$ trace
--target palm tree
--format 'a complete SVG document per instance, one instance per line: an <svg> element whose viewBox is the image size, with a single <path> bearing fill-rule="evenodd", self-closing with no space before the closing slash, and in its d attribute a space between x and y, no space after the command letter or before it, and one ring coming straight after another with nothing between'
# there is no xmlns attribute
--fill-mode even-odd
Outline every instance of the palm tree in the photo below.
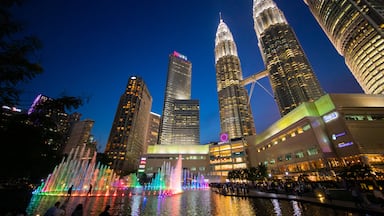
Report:
<svg viewBox="0 0 384 216"><path fill-rule="evenodd" d="M263 179L265 179L267 177L268 173L267 174L267 169L266 165L265 165L261 163L258 165L258 172L257 177Z"/></svg>
<svg viewBox="0 0 384 216"><path fill-rule="evenodd" d="M257 178L258 169L255 167L251 167L250 169L249 167L248 176L247 180L252 182L253 187L255 185L255 181L259 178Z"/></svg>

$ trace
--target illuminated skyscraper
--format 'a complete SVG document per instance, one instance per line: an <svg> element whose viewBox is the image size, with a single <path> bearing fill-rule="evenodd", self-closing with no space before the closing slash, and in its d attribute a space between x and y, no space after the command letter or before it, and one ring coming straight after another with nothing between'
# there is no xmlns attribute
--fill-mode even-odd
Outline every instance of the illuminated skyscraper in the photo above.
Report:
<svg viewBox="0 0 384 216"><path fill-rule="evenodd" d="M159 114L152 112L151 111L148 126L146 141L147 145L154 145L158 144L159 130L160 126L160 122L161 118Z"/></svg>
<svg viewBox="0 0 384 216"><path fill-rule="evenodd" d="M342 0L336 1L326 0L322 1L314 0L304 0L315 18L322 28L335 48L344 58L346 64L366 94L384 94L384 0Z"/></svg>
<svg viewBox="0 0 384 216"><path fill-rule="evenodd" d="M164 99L163 113L161 121L159 137L159 144L166 145L183 145L200 144L199 117L199 102L196 100L191 100L191 81L192 65L190 61L188 61L187 57L175 51L169 55L167 82Z"/></svg>
<svg viewBox="0 0 384 216"><path fill-rule="evenodd" d="M105 153L112 162L110 165L114 170L120 174L124 174L135 171L139 168L140 158L145 151L146 147L146 138L150 115L152 104L152 98L146 85L142 79L132 75L129 80L124 93L120 98L120 99L112 126L107 144L106 146Z"/></svg>
<svg viewBox="0 0 384 216"><path fill-rule="evenodd" d="M312 102L321 97L324 93L297 38L293 30L289 25L285 17L273 0L253 0L253 10L254 28L258 39L258 43L263 59L264 63L269 74L269 78L280 113L283 116L304 102Z"/></svg>
<svg viewBox="0 0 384 216"><path fill-rule="evenodd" d="M252 135L256 133L251 109L248 103L248 95L246 89L241 85L242 73L240 62L237 52L237 48L231 32L228 27L220 17L220 22L217 29L215 43L215 56L216 74L217 88L219 103L221 133L227 133L229 139Z"/></svg>
<svg viewBox="0 0 384 216"><path fill-rule="evenodd" d="M61 153L67 140L71 126L70 120L72 120L66 111L64 105L57 103L57 100L41 94L39 94L35 99L28 111L29 119L33 125L40 127L49 134L56 133L61 136L55 136L55 138L48 136L44 142L53 150ZM48 120L51 124L44 123ZM80 119L76 119L77 121Z"/></svg>

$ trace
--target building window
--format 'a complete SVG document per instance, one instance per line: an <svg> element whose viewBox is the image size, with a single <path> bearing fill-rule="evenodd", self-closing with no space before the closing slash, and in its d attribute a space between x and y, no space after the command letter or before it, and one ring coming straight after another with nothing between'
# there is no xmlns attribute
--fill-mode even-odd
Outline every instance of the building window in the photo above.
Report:
<svg viewBox="0 0 384 216"><path fill-rule="evenodd" d="M302 128L303 131L306 131L310 129L311 128L310 124L306 124L308 125L304 125Z"/></svg>
<svg viewBox="0 0 384 216"><path fill-rule="evenodd" d="M365 116L361 115L345 115L345 120L354 120L356 121L365 120Z"/></svg>
<svg viewBox="0 0 384 216"><path fill-rule="evenodd" d="M304 156L304 152L298 152L295 154L296 158L303 158Z"/></svg>
<svg viewBox="0 0 384 216"><path fill-rule="evenodd" d="M288 161L292 159L292 154L290 153L285 155L285 160Z"/></svg>
<svg viewBox="0 0 384 216"><path fill-rule="evenodd" d="M309 149L308 148L307 152L309 156L313 155L317 155L318 153L318 151L316 147L313 147Z"/></svg>
<svg viewBox="0 0 384 216"><path fill-rule="evenodd" d="M237 163L243 162L243 158L241 157L236 157L238 158L234 158L234 162Z"/></svg>
<svg viewBox="0 0 384 216"><path fill-rule="evenodd" d="M234 164L234 168L233 166L234 169L239 169L246 168L246 163L242 163L238 164Z"/></svg>
<svg viewBox="0 0 384 216"><path fill-rule="evenodd" d="M371 121L374 120L384 120L384 115L374 114L376 115L369 115L368 114L367 119Z"/></svg>

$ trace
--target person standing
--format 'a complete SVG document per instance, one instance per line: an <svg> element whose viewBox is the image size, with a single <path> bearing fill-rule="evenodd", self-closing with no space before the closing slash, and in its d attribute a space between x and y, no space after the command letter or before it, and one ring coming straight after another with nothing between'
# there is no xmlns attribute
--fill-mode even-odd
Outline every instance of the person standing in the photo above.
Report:
<svg viewBox="0 0 384 216"><path fill-rule="evenodd" d="M91 195L93 185L91 184L90 183L89 188L87 195Z"/></svg>
<svg viewBox="0 0 384 216"><path fill-rule="evenodd" d="M106 206L103 212L100 213L99 216L108 216L112 215L109 213L110 205L106 205Z"/></svg>
<svg viewBox="0 0 384 216"><path fill-rule="evenodd" d="M55 216L57 211L58 211L60 205L60 201L58 201L54 204L55 205L51 207L45 212L44 216Z"/></svg>
<svg viewBox="0 0 384 216"><path fill-rule="evenodd" d="M68 196L71 196L73 188L74 185L70 185L72 186L68 189L67 195L68 193Z"/></svg>

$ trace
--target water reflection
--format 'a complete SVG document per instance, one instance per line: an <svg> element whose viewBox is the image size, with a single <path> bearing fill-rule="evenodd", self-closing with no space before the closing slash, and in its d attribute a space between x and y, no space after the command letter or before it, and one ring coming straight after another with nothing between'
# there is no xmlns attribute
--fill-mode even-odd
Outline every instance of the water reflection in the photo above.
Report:
<svg viewBox="0 0 384 216"><path fill-rule="evenodd" d="M281 210L280 205L277 199L272 199L271 201L273 205L274 211L277 216L281 216Z"/></svg>
<svg viewBox="0 0 384 216"><path fill-rule="evenodd" d="M107 204L111 205L110 211L113 215L126 216L124 215L142 216L182 216L188 215L201 216L217 216L226 215L224 216L240 215L251 216L256 215L260 216L267 215L288 215L303 216L308 215L312 216L333 215L359 215L340 210L334 210L330 208L293 201L270 199L262 199L239 197L223 196L207 190L191 190L168 197L148 196L143 195L107 197L70 197L72 198L53 196L33 196L27 210L28 215L43 215L45 211L57 201L67 204L67 212L68 216L72 212L76 205L80 203L84 204L84 215L96 216L101 212Z"/></svg>
<svg viewBox="0 0 384 216"><path fill-rule="evenodd" d="M297 201L291 201L294 213L293 215L296 216L301 216L301 210Z"/></svg>

